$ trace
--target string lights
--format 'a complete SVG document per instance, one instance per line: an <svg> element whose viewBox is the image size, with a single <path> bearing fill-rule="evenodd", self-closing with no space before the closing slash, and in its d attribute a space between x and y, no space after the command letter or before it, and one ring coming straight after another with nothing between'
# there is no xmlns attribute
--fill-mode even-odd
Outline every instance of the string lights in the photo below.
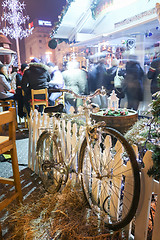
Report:
<svg viewBox="0 0 160 240"><path fill-rule="evenodd" d="M31 30L29 29L24 29L22 28L22 24L24 24L25 25L28 20L29 22L29 16L23 16L23 11L25 8L25 3L20 3L19 0L5 0L4 2L3 0L2 6L4 10L4 12L1 18L2 21L8 22L9 26L3 27L2 29L2 33L7 36L8 34L11 38L11 39L15 38L16 39L17 37L21 39L26 37L30 35L31 34Z"/></svg>
<svg viewBox="0 0 160 240"><path fill-rule="evenodd" d="M65 1L67 2L66 6L64 6L62 11L60 15L58 17L58 21L54 23L54 27L50 35L51 38L55 37L54 36L54 34L56 34L61 24L63 19L72 3L73 2L75 2L75 0L69 0Z"/></svg>
<svg viewBox="0 0 160 240"><path fill-rule="evenodd" d="M145 33L145 37L151 37L154 33L150 30ZM154 29L159 30L160 28L158 26ZM153 29L152 28L152 30L153 30Z"/></svg>
<svg viewBox="0 0 160 240"><path fill-rule="evenodd" d="M10 36L11 39L16 39L17 52L18 60L18 64L19 68L21 64L20 61L19 42L18 38L19 39L21 39L26 37L30 35L32 31L31 29L23 28L22 26L23 24L25 28L25 25L29 19L29 15L25 16L23 15L23 11L25 8L25 4L23 1L22 3L18 0L4 0L2 3L2 7L4 11L4 12L1 18L2 22L4 21L5 22L5 27L2 28L1 31L4 35L9 36ZM7 26L6 24L7 22L8 24Z"/></svg>

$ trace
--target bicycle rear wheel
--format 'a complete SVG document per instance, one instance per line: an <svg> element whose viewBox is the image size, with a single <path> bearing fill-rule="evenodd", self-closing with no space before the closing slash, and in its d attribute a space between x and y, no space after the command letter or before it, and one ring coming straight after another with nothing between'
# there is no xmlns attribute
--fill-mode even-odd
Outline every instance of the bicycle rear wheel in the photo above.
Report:
<svg viewBox="0 0 160 240"><path fill-rule="evenodd" d="M86 139L84 141L81 148L79 160L82 185L87 200L90 206L93 210L105 223L106 227L107 227L113 230L117 230L127 225L132 219L135 215L139 200L140 190L140 179L139 168L137 163L135 154L133 149L123 136L117 131L111 128L98 128L98 138L92 139L91 142L91 160L90 162L89 152Z"/></svg>
<svg viewBox="0 0 160 240"><path fill-rule="evenodd" d="M36 148L39 170L39 174L42 180L43 184L47 191L51 193L57 192L61 188L62 180L62 174L60 173L59 166L62 165L63 161L61 153L59 150L60 148L60 144L58 141L57 137L51 133L47 131L44 131L40 136L37 142L37 150Z"/></svg>

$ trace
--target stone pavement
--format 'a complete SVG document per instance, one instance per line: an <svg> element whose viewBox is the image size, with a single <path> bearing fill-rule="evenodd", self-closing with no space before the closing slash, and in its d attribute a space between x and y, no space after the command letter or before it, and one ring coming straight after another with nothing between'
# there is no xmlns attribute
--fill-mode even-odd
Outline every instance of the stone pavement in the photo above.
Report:
<svg viewBox="0 0 160 240"><path fill-rule="evenodd" d="M28 146L29 142L28 133L28 129L24 129L23 126L20 126L18 130L16 132L16 139L17 154L19 167L19 171L24 170L22 169L27 168L28 164ZM12 167L11 161L10 160L4 161L6 160L2 161L0 159L0 177L8 177L6 178L13 176Z"/></svg>

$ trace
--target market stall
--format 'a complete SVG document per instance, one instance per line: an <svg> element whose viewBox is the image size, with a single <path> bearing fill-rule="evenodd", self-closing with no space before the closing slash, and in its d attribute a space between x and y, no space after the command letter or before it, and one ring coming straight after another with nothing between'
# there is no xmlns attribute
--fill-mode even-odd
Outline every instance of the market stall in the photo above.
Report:
<svg viewBox="0 0 160 240"><path fill-rule="evenodd" d="M109 56L115 56L119 58L125 58L121 55L124 51L128 54L133 53L137 55L142 66L147 62L151 62L153 57L159 50L159 40L160 32L159 23L157 17L156 0L151 1L145 0L138 1L136 0L130 0L126 2L114 0L88 1L88 0L82 5L80 0L73 1L69 1L67 7L63 9L58 21L55 26L52 33L52 38L57 39L66 39L71 43L75 43L72 46L76 47L85 46L91 55L108 50L109 50ZM89 51L92 46L94 50Z"/></svg>

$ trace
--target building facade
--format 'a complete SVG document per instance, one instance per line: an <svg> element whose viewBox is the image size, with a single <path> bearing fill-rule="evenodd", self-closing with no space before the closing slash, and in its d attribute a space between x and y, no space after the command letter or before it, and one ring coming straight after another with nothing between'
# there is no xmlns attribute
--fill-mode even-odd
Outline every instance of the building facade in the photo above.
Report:
<svg viewBox="0 0 160 240"><path fill-rule="evenodd" d="M36 57L37 58L45 62L49 62L50 61L54 62L55 59L54 54L54 50L53 50L48 47L48 43L50 39L50 33L52 29L52 25L50 21L37 20L37 19L28 25L30 26L28 27L32 28L32 33L29 37L25 38L25 46L26 62L30 62L32 58Z"/></svg>
<svg viewBox="0 0 160 240"><path fill-rule="evenodd" d="M87 53L86 52L86 48L80 47L75 47L71 45L73 44L69 44L64 41L61 43L56 45L58 46L54 49L54 50L55 64L58 65L59 69L61 70L65 70L66 63L75 59L79 62L80 68L84 65L85 66L87 65L87 61L86 57Z"/></svg>

